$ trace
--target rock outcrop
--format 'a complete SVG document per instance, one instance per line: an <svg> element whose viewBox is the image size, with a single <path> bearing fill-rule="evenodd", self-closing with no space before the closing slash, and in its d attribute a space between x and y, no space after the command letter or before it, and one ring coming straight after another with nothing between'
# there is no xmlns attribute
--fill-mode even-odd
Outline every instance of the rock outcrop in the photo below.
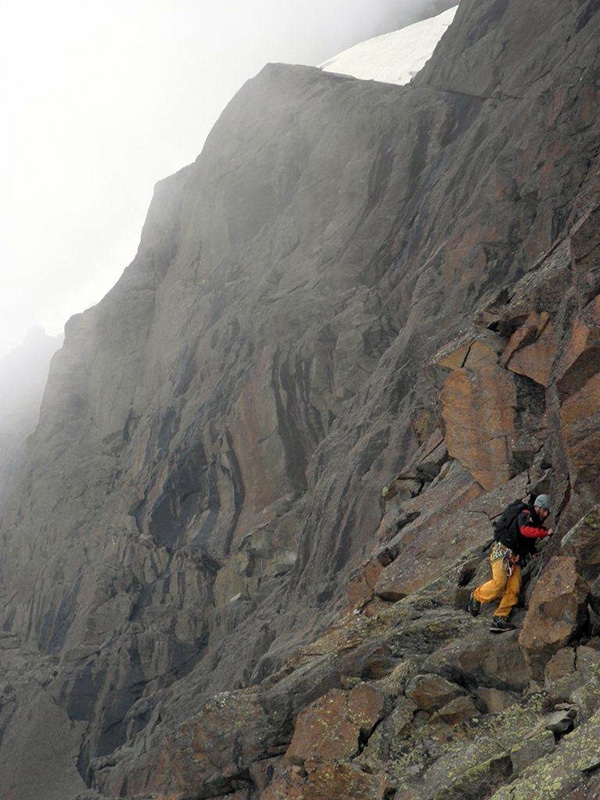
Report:
<svg viewBox="0 0 600 800"><path fill-rule="evenodd" d="M44 742L63 730L58 763L77 765L39 790L40 800L71 797L182 800L186 798L500 798L542 786L544 799L597 790L597 735L600 686L593 678L599 646L593 615L600 595L591 510L600 502L597 339L600 158L599 74L600 9L594 0L462 0L453 25L425 69L408 88L375 84L296 67L270 66L240 91L215 127L197 161L157 186L136 258L101 304L70 321L64 346L54 359L40 419L1 519L0 624L13 660L0 659L7 700L0 717L0 764L27 741ZM462 610L470 590L484 574L493 518L527 491L547 491L554 499L556 536L531 566L524 598L530 609L516 611L525 638L554 565L569 561L578 610L568 631L555 636L546 615L534 622L548 647L526 646L517 632L491 637L485 613L475 621ZM32 796L24 764L0 775L0 791L15 800ZM574 722L567 731L554 730L556 711ZM559 538L577 525L569 547L559 557Z"/></svg>

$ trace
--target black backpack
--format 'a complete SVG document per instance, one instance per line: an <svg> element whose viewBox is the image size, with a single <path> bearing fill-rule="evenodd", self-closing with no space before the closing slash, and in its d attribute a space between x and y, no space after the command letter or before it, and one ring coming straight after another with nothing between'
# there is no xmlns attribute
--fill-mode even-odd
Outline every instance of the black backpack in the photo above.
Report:
<svg viewBox="0 0 600 800"><path fill-rule="evenodd" d="M504 534L511 532L514 528L515 523L518 516L524 509L528 508L527 504L520 500L513 502L506 507L499 518L493 522L494 532L494 540L499 541Z"/></svg>

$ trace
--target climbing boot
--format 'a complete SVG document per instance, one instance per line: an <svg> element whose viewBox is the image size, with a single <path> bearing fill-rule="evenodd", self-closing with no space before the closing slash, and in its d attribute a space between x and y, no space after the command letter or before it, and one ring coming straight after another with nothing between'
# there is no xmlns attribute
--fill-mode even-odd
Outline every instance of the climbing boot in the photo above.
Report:
<svg viewBox="0 0 600 800"><path fill-rule="evenodd" d="M473 592L471 592L467 605L467 610L473 617L477 617L479 615L481 608L481 603L474 598Z"/></svg>
<svg viewBox="0 0 600 800"><path fill-rule="evenodd" d="M494 616L490 628L490 632L506 632L511 631L516 629L516 626L514 624L510 623L508 619L504 617L500 617Z"/></svg>

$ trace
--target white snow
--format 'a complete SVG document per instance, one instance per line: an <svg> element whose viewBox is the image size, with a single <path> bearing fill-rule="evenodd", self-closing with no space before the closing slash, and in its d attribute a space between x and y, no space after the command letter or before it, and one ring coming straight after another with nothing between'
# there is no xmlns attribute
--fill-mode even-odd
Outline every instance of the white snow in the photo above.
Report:
<svg viewBox="0 0 600 800"><path fill-rule="evenodd" d="M435 17L417 23L396 31L364 41L337 55L320 65L322 70L354 76L358 78L402 85L408 83L422 68L433 53L438 42L453 21L458 5Z"/></svg>

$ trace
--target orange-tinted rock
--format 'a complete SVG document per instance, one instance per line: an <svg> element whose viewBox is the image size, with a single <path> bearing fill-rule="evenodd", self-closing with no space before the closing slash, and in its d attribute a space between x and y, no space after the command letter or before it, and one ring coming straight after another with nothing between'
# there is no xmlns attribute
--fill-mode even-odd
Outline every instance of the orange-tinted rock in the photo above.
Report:
<svg viewBox="0 0 600 800"><path fill-rule="evenodd" d="M600 294L590 302L584 309L581 315L584 322L591 328L600 328Z"/></svg>
<svg viewBox="0 0 600 800"><path fill-rule="evenodd" d="M249 771L253 783L260 793L265 791L272 781L274 776L282 767L283 757L278 757L269 759L259 760L251 764Z"/></svg>
<svg viewBox="0 0 600 800"><path fill-rule="evenodd" d="M523 324L518 327L511 336L505 349L500 359L500 364L505 367L514 354L518 351L528 346L536 341L547 326L550 318L547 312L539 313L532 311Z"/></svg>
<svg viewBox="0 0 600 800"><path fill-rule="evenodd" d="M576 393L563 402L560 412L560 424L562 440L568 463L571 485L578 489L590 492L592 497L597 497L600 490L600 462L597 455L600 450L600 374L596 374Z"/></svg>
<svg viewBox="0 0 600 800"><path fill-rule="evenodd" d="M141 760L140 769L127 775L127 788L129 793L137 795L151 794L169 800L181 800L201 791L207 796L231 792L237 788L236 783L247 767L265 754L272 729L267 715L260 704L256 693L249 691L220 693L206 703L201 714L194 716L175 729L158 752L150 752ZM233 752L237 753L234 766Z"/></svg>
<svg viewBox="0 0 600 800"><path fill-rule="evenodd" d="M449 344L439 351L430 363L452 370L464 368L475 370L491 367L497 364L498 358L504 347L505 341L491 331L480 331L475 336L470 335Z"/></svg>
<svg viewBox="0 0 600 800"><path fill-rule="evenodd" d="M429 712L437 711L459 697L462 697L465 693L463 689L436 674L417 675L407 688L405 693L407 697L413 701L417 707Z"/></svg>
<svg viewBox="0 0 600 800"><path fill-rule="evenodd" d="M368 735L381 716L385 697L376 689L366 684L360 684L348 693L337 689L332 690L315 701L298 715L293 737L285 757L290 763L318 762L349 758L358 752L360 734Z"/></svg>
<svg viewBox="0 0 600 800"><path fill-rule="evenodd" d="M552 655L569 643L587 619L587 603L588 585L577 573L575 560L569 557L561 556L552 559L542 574L533 592L528 610L519 637L519 643L522 648L532 675L539 679L543 674L545 666Z"/></svg>
<svg viewBox="0 0 600 800"><path fill-rule="evenodd" d="M461 724L470 720L479 715L479 711L473 700L470 696L460 696L451 701L439 710L438 715L445 723L452 726Z"/></svg>
<svg viewBox="0 0 600 800"><path fill-rule="evenodd" d="M486 489L493 489L511 478L512 442L516 436L516 410L517 402L515 382L512 374L498 366L490 366L474 372L466 369L457 369L448 376L441 394L443 408L442 412L446 427L446 442L449 454L470 470L474 478Z"/></svg>
<svg viewBox="0 0 600 800"><path fill-rule="evenodd" d="M526 323L513 334L500 362L511 371L528 377L543 386L547 386L556 352L553 326L547 313L543 312L539 315L533 311Z"/></svg>
<svg viewBox="0 0 600 800"><path fill-rule="evenodd" d="M382 775L374 775L364 772L357 765L342 763L333 763L317 766L303 775L289 770L277 778L261 796L261 800L337 800L382 800L388 788L387 779Z"/></svg>
<svg viewBox="0 0 600 800"><path fill-rule="evenodd" d="M580 320L576 320L573 324L565 350L561 358L557 386L560 400L562 401L580 390L589 379L600 371L600 331L584 323Z"/></svg>
<svg viewBox="0 0 600 800"><path fill-rule="evenodd" d="M271 374L270 353L265 349L259 362L252 371L251 377L244 385L235 404L230 434L244 484L246 501L236 529L237 538L241 539L248 531L270 520L263 515L264 510L273 507L277 500L293 490L275 467L285 458L285 451L281 439L275 435L276 400L271 389Z"/></svg>

